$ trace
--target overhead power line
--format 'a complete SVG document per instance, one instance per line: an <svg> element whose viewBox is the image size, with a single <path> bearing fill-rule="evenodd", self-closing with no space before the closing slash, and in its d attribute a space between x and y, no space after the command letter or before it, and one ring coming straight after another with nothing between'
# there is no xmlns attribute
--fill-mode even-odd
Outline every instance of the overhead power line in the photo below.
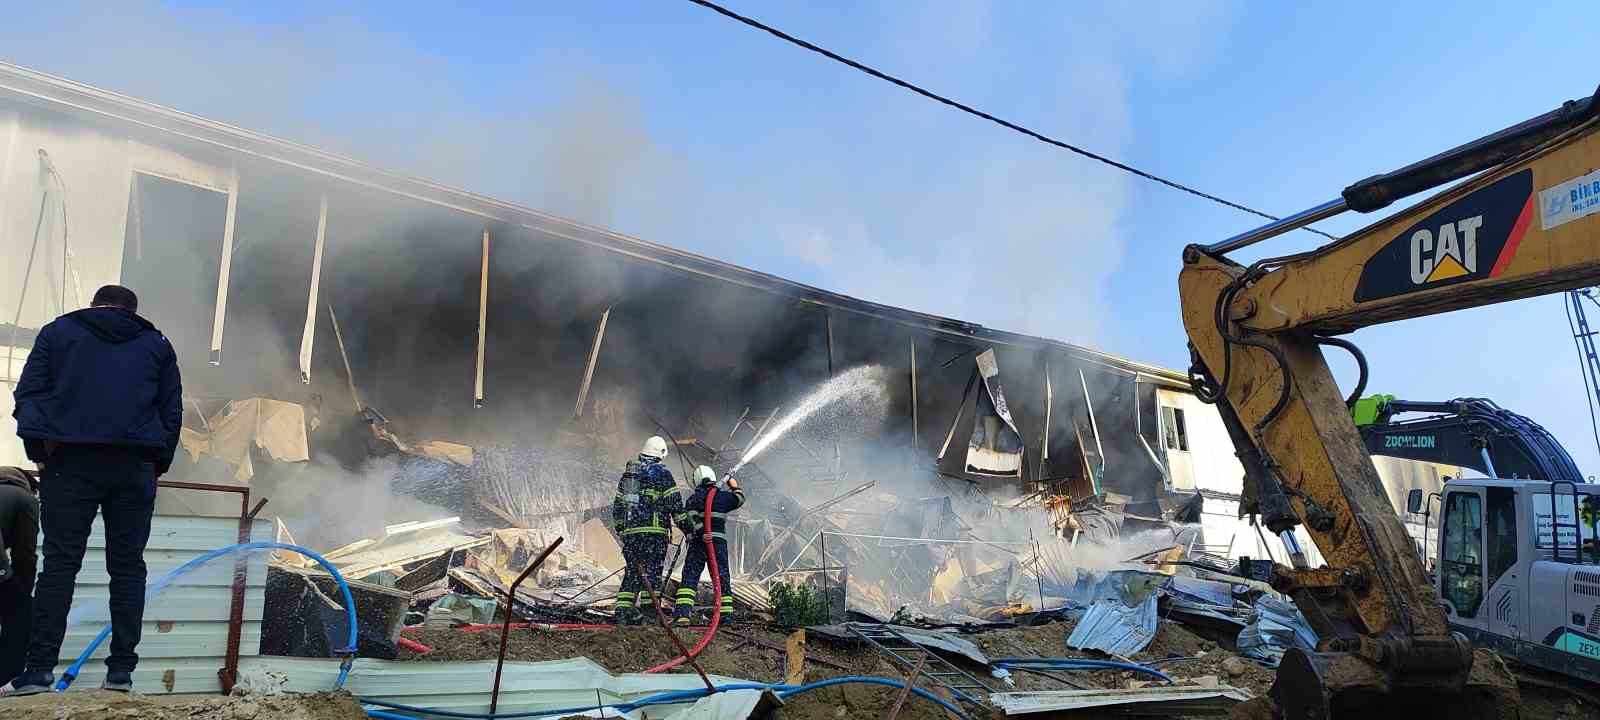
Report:
<svg viewBox="0 0 1600 720"><path fill-rule="evenodd" d="M864 73L909 91L1045 143L1080 155L1143 178L1233 209L1274 221L1282 218L1265 212L1197 189L1140 169L1003 119L953 99L946 97L857 61L826 49L707 0L688 0L693 3ZM1308 227L1302 229L1336 241L1340 238L1314 228Z"/></svg>

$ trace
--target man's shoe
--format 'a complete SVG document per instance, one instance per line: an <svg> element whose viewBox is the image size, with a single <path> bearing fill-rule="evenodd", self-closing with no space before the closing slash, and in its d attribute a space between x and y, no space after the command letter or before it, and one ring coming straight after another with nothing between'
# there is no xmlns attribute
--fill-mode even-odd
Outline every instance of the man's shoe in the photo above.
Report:
<svg viewBox="0 0 1600 720"><path fill-rule="evenodd" d="M49 671L29 671L18 676L9 683L0 688L0 697L19 697L39 694L50 692L55 681L53 674Z"/></svg>
<svg viewBox="0 0 1600 720"><path fill-rule="evenodd" d="M133 688L133 681L131 672L121 671L109 671L106 676L101 686L102 690L121 692L130 692Z"/></svg>

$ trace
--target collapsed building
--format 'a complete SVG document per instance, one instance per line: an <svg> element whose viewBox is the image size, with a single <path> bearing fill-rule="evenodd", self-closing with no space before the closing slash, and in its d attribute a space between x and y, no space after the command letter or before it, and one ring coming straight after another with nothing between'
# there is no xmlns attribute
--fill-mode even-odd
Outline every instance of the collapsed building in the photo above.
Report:
<svg viewBox="0 0 1600 720"><path fill-rule="evenodd" d="M1107 566L1150 549L1175 545L1221 557L1284 557L1283 547L1241 517L1241 470L1216 411L1195 398L1185 374L1061 342L861 300L572 221L14 66L0 65L0 236L8 260L0 271L0 343L7 383L15 381L38 327L85 304L97 286L116 281L141 294L141 310L176 346L186 388L184 444L168 481L243 485L265 498L280 537L323 549L392 534L393 524L454 518L475 537L499 528L561 537L598 569L621 568L607 515L620 469L649 434L670 439L669 465L687 489L693 465L709 464L725 475L763 445L739 474L752 499L732 527L731 560L743 601L760 604L766 584L788 578L819 584L843 606L882 618L901 611L981 618L1025 601L1020 592L1067 597L1080 569ZM771 435L819 387L865 367L835 405ZM1446 468L1383 461L1396 498L1415 485L1436 489ZM159 499L164 515L232 513L211 496L172 494ZM0 394L0 464L25 464L6 393ZM402 554L368 571L411 573L423 557ZM511 557L518 540L507 536L473 551Z"/></svg>

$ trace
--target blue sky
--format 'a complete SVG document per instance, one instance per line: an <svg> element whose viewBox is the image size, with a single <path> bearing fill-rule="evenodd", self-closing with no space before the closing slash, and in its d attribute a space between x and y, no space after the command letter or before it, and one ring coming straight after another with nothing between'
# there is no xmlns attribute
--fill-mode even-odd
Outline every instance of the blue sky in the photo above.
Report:
<svg viewBox="0 0 1600 720"><path fill-rule="evenodd" d="M1079 343L1176 368L1187 364L1174 284L1183 244L1218 239L1256 224L1253 218L1141 181L907 94L680 0L480 4L476 9L441 10L439 4L209 3L34 4L11 9L0 39L4 59L598 224L854 295ZM1536 10L1499 2L1329 4L1207 1L1120 3L927 1L787 2L727 0L735 9L1008 118L1246 204L1283 214L1330 199L1346 184L1508 125L1595 90L1590 0L1550 0ZM1484 395L1546 423L1591 473L1599 468L1577 363L1558 296L1373 328L1354 334L1374 363L1372 389L1420 399ZM1318 238L1301 233L1272 241L1265 253L1312 247ZM1373 220L1352 215L1324 225L1344 233Z"/></svg>

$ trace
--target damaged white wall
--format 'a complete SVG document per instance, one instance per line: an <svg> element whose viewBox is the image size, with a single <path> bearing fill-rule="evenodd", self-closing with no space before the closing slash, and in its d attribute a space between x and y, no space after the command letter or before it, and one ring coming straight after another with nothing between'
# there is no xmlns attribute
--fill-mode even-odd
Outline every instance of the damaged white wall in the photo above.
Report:
<svg viewBox="0 0 1600 720"><path fill-rule="evenodd" d="M120 279L130 191L137 172L229 195L237 184L230 170L96 128L41 113L0 108L0 251L8 260L0 266L0 325L36 329L60 314L86 306L95 289ZM12 349L10 331L0 333L0 362L5 389L0 400L0 464L23 465L27 462L15 433L11 388L30 347L20 340ZM219 228L219 241L228 234L225 228Z"/></svg>

